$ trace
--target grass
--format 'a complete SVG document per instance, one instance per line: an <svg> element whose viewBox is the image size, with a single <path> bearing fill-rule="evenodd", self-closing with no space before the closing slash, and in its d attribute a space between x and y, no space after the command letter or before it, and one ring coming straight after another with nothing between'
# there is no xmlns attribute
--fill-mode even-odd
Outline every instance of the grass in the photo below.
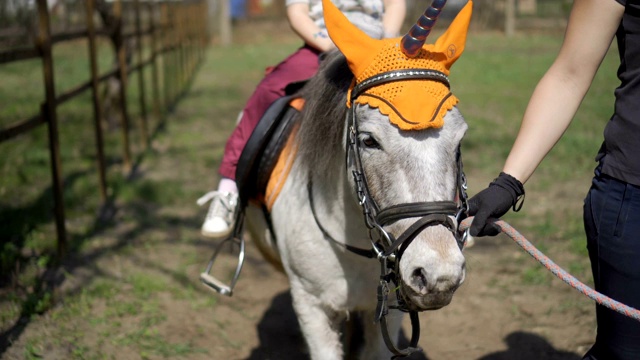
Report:
<svg viewBox="0 0 640 360"><path fill-rule="evenodd" d="M131 142L142 165L133 176L123 175L120 131L105 132L109 191L119 211L106 221L97 219L101 208L95 162L92 112L87 95L67 103L60 108L61 145L68 229L71 240L71 259L90 263L106 252L117 258L134 257L139 264L147 265L141 251L154 251L157 244L168 242L175 246L197 241L184 227L198 228L182 215L200 194L202 179L212 177L220 156L225 134L230 132L234 122L219 119L234 119L267 65L274 64L298 46L298 42L273 38L262 42L235 45L224 50L211 47L198 73L199 81L211 85L190 91L188 104L180 104L180 118L172 118L155 133L153 149L142 150L134 123ZM0 327L5 331L22 318L38 317L58 324L52 336L28 338L23 358L39 358L49 346L70 348L72 358L108 358L109 349L124 348L145 358L178 357L205 351L187 341L169 342L161 330L168 321L157 297L170 295L194 309L209 310L216 305L215 297L201 297L186 280L185 270L198 260L193 256L174 264L153 264L152 271L121 274L96 264L88 266L94 273L90 281L83 282L81 274L67 273L68 282L83 284L66 291L63 298L42 279L54 262L55 244L46 131L43 127L0 145L0 255L3 280L0 286ZM472 195L484 187L500 170L514 138L531 92L559 49L562 39L559 35L521 35L509 39L497 34L470 34L464 56L453 66L451 78L454 93L461 99L459 106L470 126L461 148ZM581 221L581 200L587 190L603 127L612 112L617 56L613 49L605 60L573 124L526 187L528 195L522 212L505 218L544 251L561 257L564 265L582 281L590 278ZM42 95L39 63L25 62L14 66L0 67L0 98L5 105L0 110L0 127L33 113ZM87 77L85 60L75 54L86 49L81 44L59 50L56 72L60 90L76 85ZM521 281L532 286L547 286L552 277L536 263L523 258L496 261L518 273ZM219 134L204 133L198 123L219 122ZM179 176L145 171L145 166L164 165ZM195 148L191 143L204 137L210 138L211 149ZM131 114L139 114L134 80L131 93ZM105 228L116 228L120 241L102 235ZM169 152L163 146L163 139L170 136L175 144ZM111 60L105 57L100 68L108 67ZM222 323L220 337L227 338Z"/></svg>
<svg viewBox="0 0 640 360"><path fill-rule="evenodd" d="M18 286L18 292L23 302L20 313L24 316L43 313L53 304L51 291L41 281L49 266L56 264L56 247L55 228L52 221L53 201L51 189L50 159L46 126L41 126L35 130L0 144L0 156L3 160L0 169L0 236L1 243L0 286ZM101 199L97 190L99 186L90 94L84 94L58 107L58 119L61 131L59 136L64 190L64 201L71 252L75 251L96 228L104 225L95 221L101 208ZM4 127L36 114L43 99L42 70L39 62L25 61L0 67L0 76L3 80L0 90L0 97L4 106L0 107L0 126ZM57 94L68 90L89 79L88 57L77 54L87 47L82 41L57 46L53 54L56 58L54 72ZM105 150L108 173L108 182L114 186L122 183L120 133L105 132ZM131 114L136 114L137 93L133 90L129 95L132 100ZM103 72L112 64L104 55L99 65ZM133 148L138 138L134 129L132 136ZM118 189L111 188L109 192L113 195Z"/></svg>

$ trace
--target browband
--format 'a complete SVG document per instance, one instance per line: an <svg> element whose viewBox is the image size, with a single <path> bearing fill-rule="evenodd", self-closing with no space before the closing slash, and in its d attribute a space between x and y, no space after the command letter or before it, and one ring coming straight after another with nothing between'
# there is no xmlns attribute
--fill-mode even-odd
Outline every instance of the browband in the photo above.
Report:
<svg viewBox="0 0 640 360"><path fill-rule="evenodd" d="M404 70L394 70L378 74L367 79L356 85L351 92L351 99L355 99L362 93L368 89L376 86L391 82L403 80L431 80L440 82L450 89L450 84L448 76L440 71L420 69L406 69Z"/></svg>

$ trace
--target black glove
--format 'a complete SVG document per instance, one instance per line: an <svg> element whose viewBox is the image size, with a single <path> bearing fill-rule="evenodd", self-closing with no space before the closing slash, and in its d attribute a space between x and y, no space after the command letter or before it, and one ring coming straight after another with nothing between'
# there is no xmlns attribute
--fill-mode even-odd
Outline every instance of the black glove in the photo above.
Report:
<svg viewBox="0 0 640 360"><path fill-rule="evenodd" d="M511 207L516 212L520 210L524 201L524 197L525 193L523 185L520 181L508 174L501 172L498 177L491 182L488 187L469 199L469 215L474 217L470 229L470 235L479 237L484 236L496 236L500 231L499 227L492 222L486 222L490 218L501 218Z"/></svg>

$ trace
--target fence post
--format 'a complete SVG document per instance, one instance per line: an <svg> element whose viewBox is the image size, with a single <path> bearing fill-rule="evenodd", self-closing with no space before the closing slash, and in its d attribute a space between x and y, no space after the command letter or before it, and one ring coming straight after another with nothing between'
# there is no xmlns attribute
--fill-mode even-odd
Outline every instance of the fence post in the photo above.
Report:
<svg viewBox="0 0 640 360"><path fill-rule="evenodd" d="M146 149L149 147L149 142L147 122L147 117L146 100L144 80L144 68L147 66L143 66L143 41L141 19L140 0L135 0L134 3L135 25L135 30L136 36L138 64L140 65L138 72L139 99L140 103L140 118L141 136L143 144L143 148Z"/></svg>
<svg viewBox="0 0 640 360"><path fill-rule="evenodd" d="M56 107L56 101L54 81L54 74L52 50L50 20L46 0L37 0L38 13L39 19L39 27L38 46L42 56L45 93L45 101L41 109L42 114L48 125L48 131L52 177L52 191L54 199L54 208L57 236L57 253L59 258L62 258L67 249L65 221L63 198L63 186L61 176L61 165Z"/></svg>
<svg viewBox="0 0 640 360"><path fill-rule="evenodd" d="M184 83L188 84L191 72L192 58L192 53L193 41L191 36L192 32L191 32L193 20L196 18L192 18L193 13L192 11L193 7L193 3L187 3L184 10L183 19L183 34L185 45L186 43L185 50L185 79Z"/></svg>
<svg viewBox="0 0 640 360"><path fill-rule="evenodd" d="M129 136L129 117L127 109L127 74L126 51L124 44L123 29L124 25L122 13L122 5L121 0L116 0L114 3L114 15L117 20L116 39L116 48L118 65L118 76L120 83L119 94L121 106L122 132L124 152L123 165L124 172L128 173L132 167L130 147Z"/></svg>
<svg viewBox="0 0 640 360"><path fill-rule="evenodd" d="M150 41L152 68L153 105L154 113L158 122L161 122L162 118L160 107L159 79L158 60L158 43L157 39L158 35L157 16L157 2L148 3L150 23Z"/></svg>
<svg viewBox="0 0 640 360"><path fill-rule="evenodd" d="M168 62L166 51L167 53L167 33L166 29L167 23L167 4L163 2L160 5L160 18L159 22L160 40L160 52L162 56L162 94L164 106L165 111L169 109L170 104L167 87L167 60Z"/></svg>
<svg viewBox="0 0 640 360"><path fill-rule="evenodd" d="M180 74L181 68L181 59L180 28L179 24L180 16L180 8L178 3L173 3L170 15L172 38L172 55L173 61L171 70L173 79L172 94L172 103L174 107L178 100L182 87Z"/></svg>
<svg viewBox="0 0 640 360"><path fill-rule="evenodd" d="M100 190L102 202L105 203L107 199L106 173L105 169L104 152L104 145L102 127L102 123L103 109L99 94L99 76L97 64L96 36L94 20L95 0L86 0L86 16L90 65L93 102L95 134L96 138L97 155L99 175Z"/></svg>
<svg viewBox="0 0 640 360"><path fill-rule="evenodd" d="M172 6L166 2L163 2L161 6L162 16L162 36L163 42L162 46L163 60L163 86L165 101L165 107L170 110L173 105L172 88L172 84L175 84L175 80L172 73L172 64L174 63L173 50L174 43L171 35L175 32L172 26L171 15L173 11Z"/></svg>
<svg viewBox="0 0 640 360"><path fill-rule="evenodd" d="M203 21L204 14L208 14L208 9L206 1L201 0L199 4L199 9L196 10L196 14L197 16L198 22L195 26L196 30L197 62L200 63L203 58L204 50L204 38L206 38L206 33L202 32L202 29L206 29L206 22Z"/></svg>
<svg viewBox="0 0 640 360"><path fill-rule="evenodd" d="M182 42L184 43L183 50L183 82L182 93L184 93L188 84L189 80L190 69L191 61L191 54L192 40L190 36L190 19L192 4L188 3L183 5L182 18L181 16L182 30Z"/></svg>
<svg viewBox="0 0 640 360"><path fill-rule="evenodd" d="M506 0L505 9L505 35L508 37L512 37L515 32L516 11L515 0Z"/></svg>
<svg viewBox="0 0 640 360"><path fill-rule="evenodd" d="M209 10L210 5L208 1L202 0L204 9L201 13L200 23L200 27L201 31L199 32L201 37L201 60L203 60L206 55L206 50L210 44L211 38L211 33L206 33L201 30L207 27L207 18L205 14L207 14Z"/></svg>
<svg viewBox="0 0 640 360"><path fill-rule="evenodd" d="M186 74L188 62L187 62L188 38L186 35L186 28L185 24L187 19L187 14L188 4L182 3L179 7L177 23L178 28L177 33L178 33L179 53L179 89L179 93L181 96L184 91L186 83Z"/></svg>
<svg viewBox="0 0 640 360"><path fill-rule="evenodd" d="M232 41L232 29L230 15L230 0L219 0L219 11L218 18L220 25L220 35L221 45L226 46L231 45Z"/></svg>
<svg viewBox="0 0 640 360"><path fill-rule="evenodd" d="M174 24L175 12L175 4L172 3L167 5L166 19L167 21L165 30L165 34L167 42L167 62L166 64L167 80L166 84L168 97L171 108L173 108L175 99L174 89L177 85L174 73L176 61L175 56L175 28Z"/></svg>

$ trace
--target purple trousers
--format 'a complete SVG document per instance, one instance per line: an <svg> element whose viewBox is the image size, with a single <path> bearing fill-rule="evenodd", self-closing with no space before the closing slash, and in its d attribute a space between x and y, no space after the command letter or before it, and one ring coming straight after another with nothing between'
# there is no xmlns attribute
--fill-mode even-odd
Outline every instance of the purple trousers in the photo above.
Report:
<svg viewBox="0 0 640 360"><path fill-rule="evenodd" d="M290 83L305 80L313 76L318 68L320 51L305 45L289 56L270 71L260 82L246 104L239 122L227 141L222 161L219 170L221 176L235 180L238 161L243 150L248 140L263 114L274 101L285 95L285 87Z"/></svg>

